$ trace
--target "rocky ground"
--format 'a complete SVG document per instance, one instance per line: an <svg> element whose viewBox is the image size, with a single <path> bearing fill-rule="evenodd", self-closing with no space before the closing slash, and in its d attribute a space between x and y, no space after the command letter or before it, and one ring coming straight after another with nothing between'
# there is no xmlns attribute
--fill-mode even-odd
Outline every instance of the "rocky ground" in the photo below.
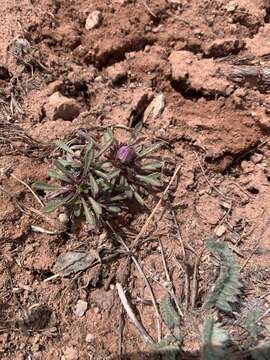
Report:
<svg viewBox="0 0 270 360"><path fill-rule="evenodd" d="M200 346L200 331L204 316L199 309L215 275L207 251L199 257L205 239L210 236L227 242L239 264L244 285L243 302L248 304L255 299L263 309L269 307L270 195L270 116L270 64L270 2L266 0L146 0L76 1L40 0L1 1L0 26L0 242L1 250L0 273L0 359L58 359L65 360L88 359L112 359L121 354L132 354L152 350L142 340L137 329L129 320L121 305L116 287L117 282L129 290L131 303L148 333L156 340L157 334L156 319L149 292L136 268L132 264L128 272L129 258L116 249L106 233L92 234L85 225L75 230L70 224L65 231L58 231L59 212L44 218L41 212L41 206L28 188L37 180L45 180L53 153L50 146L55 139L69 140L83 130L99 138L104 128L115 124L119 139L127 137L125 127L133 127L140 121L145 122L142 134L145 142L164 141L165 145L157 155L167 162L168 168L164 181L168 182L176 166L180 165L179 175L156 214L155 221L150 223L136 254L149 280L158 303L166 291L160 284L165 281L160 245L161 241L178 298L184 300L188 309L182 324L183 350L196 353ZM112 261L102 261L84 271L65 277L52 278L57 257L69 251L106 249L115 256ZM150 214L143 212L127 219L125 230L130 245ZM200 262L197 275L198 287L193 303L185 291L194 279L194 266ZM244 344L246 333L233 329L237 344ZM158 198L148 198L149 212L154 208ZM262 320L269 333L269 319L266 315ZM184 259L181 244L187 251ZM269 340L265 335L259 341Z"/></svg>

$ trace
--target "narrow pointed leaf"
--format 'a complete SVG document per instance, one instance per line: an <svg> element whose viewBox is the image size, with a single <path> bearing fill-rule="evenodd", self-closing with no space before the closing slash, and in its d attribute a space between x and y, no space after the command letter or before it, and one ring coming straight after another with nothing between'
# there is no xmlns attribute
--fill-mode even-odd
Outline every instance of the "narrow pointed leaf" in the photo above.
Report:
<svg viewBox="0 0 270 360"><path fill-rule="evenodd" d="M33 187L38 190L52 191L56 190L60 190L62 188L58 185L50 184L43 182L37 182L33 184Z"/></svg>
<svg viewBox="0 0 270 360"><path fill-rule="evenodd" d="M99 176L106 180L109 180L108 174L105 173L99 170L94 170L95 173Z"/></svg>
<svg viewBox="0 0 270 360"><path fill-rule="evenodd" d="M66 182L70 182L70 179L66 176L65 175L58 172L54 170L49 170L48 172L48 176L53 179L56 179L61 180Z"/></svg>
<svg viewBox="0 0 270 360"><path fill-rule="evenodd" d="M161 182L157 179L155 177L151 176L147 175L149 176L136 175L136 178L142 182L143 182L148 185L156 186L157 187L161 186Z"/></svg>
<svg viewBox="0 0 270 360"><path fill-rule="evenodd" d="M148 170L150 171L160 169L162 167L162 163L159 161L152 161L154 162L144 164L142 167L143 170Z"/></svg>
<svg viewBox="0 0 270 360"><path fill-rule="evenodd" d="M70 173L66 168L61 161L57 160L56 161L55 159L54 164L58 170L59 170L68 177L71 177L71 174Z"/></svg>
<svg viewBox="0 0 270 360"><path fill-rule="evenodd" d="M138 122L134 128L133 128L129 142L129 144L135 140L136 140L136 139L141 131L143 127L143 122L141 121L139 122Z"/></svg>
<svg viewBox="0 0 270 360"><path fill-rule="evenodd" d="M94 215L90 209L88 207L85 200L83 199L82 198L82 202L84 210L85 218L86 216L86 221L91 225L95 225L95 220Z"/></svg>
<svg viewBox="0 0 270 360"><path fill-rule="evenodd" d="M111 144L112 146L113 139L111 139L107 141L100 149L100 150L97 155L97 159L99 157L110 148Z"/></svg>
<svg viewBox="0 0 270 360"><path fill-rule="evenodd" d="M140 158L141 158L150 153L159 149L163 144L162 142L159 142L155 143L148 147L140 151L140 152L137 157Z"/></svg>
<svg viewBox="0 0 270 360"><path fill-rule="evenodd" d="M108 128L104 136L106 142L114 140L113 139L113 133L112 128Z"/></svg>
<svg viewBox="0 0 270 360"><path fill-rule="evenodd" d="M134 194L135 199L137 200L140 205L144 206L145 204L144 200L143 199L138 192L135 191Z"/></svg>
<svg viewBox="0 0 270 360"><path fill-rule="evenodd" d="M106 206L106 208L109 212L116 213L120 213L121 212L121 208L120 208L116 206Z"/></svg>
<svg viewBox="0 0 270 360"><path fill-rule="evenodd" d="M72 150L67 144L60 140L56 140L55 143L55 144L57 147L58 148L59 148L72 155L74 155L74 152Z"/></svg>
<svg viewBox="0 0 270 360"><path fill-rule="evenodd" d="M93 209L97 217L99 218L99 217L102 213L102 209L100 204L95 200L91 197L89 197L89 202L90 200Z"/></svg>
<svg viewBox="0 0 270 360"><path fill-rule="evenodd" d="M112 172L108 174L109 179L112 179L116 177L120 174L121 170L114 170L116 171L112 171Z"/></svg>
<svg viewBox="0 0 270 360"><path fill-rule="evenodd" d="M90 143L87 148L86 155L85 154L84 166L83 173L85 176L88 172L92 163L94 155L93 146L93 145L94 144Z"/></svg>
<svg viewBox="0 0 270 360"><path fill-rule="evenodd" d="M97 196L99 192L99 188L97 183L92 174L89 174L90 185L92 194L95 198Z"/></svg>
<svg viewBox="0 0 270 360"><path fill-rule="evenodd" d="M67 198L57 200L53 200L46 205L43 209L43 212L48 213L49 213L66 204L67 204L68 201L72 196L65 197Z"/></svg>
<svg viewBox="0 0 270 360"><path fill-rule="evenodd" d="M124 200L128 198L127 194L120 194L118 195L117 195L111 198L110 199L111 202L115 202Z"/></svg>

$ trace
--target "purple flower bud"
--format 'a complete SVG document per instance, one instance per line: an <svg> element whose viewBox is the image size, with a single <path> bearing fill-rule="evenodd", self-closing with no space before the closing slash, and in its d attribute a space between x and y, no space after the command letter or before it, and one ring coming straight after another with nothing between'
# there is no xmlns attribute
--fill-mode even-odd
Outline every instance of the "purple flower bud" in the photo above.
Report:
<svg viewBox="0 0 270 360"><path fill-rule="evenodd" d="M122 145L117 152L116 157L116 159L121 161L123 163L128 163L132 161L136 156L136 154L133 148L127 145Z"/></svg>

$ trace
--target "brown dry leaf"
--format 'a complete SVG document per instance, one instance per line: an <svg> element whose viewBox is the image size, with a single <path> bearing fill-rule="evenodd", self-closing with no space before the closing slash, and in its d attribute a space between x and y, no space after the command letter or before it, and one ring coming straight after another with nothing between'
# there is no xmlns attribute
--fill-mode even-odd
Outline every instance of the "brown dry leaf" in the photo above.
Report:
<svg viewBox="0 0 270 360"><path fill-rule="evenodd" d="M98 252L94 250L91 250L87 252L68 252L64 254L61 254L57 259L55 264L53 268L53 272L62 276L67 276L71 274L72 273L76 273L80 271L84 270L90 267L96 260L100 261L100 258Z"/></svg>

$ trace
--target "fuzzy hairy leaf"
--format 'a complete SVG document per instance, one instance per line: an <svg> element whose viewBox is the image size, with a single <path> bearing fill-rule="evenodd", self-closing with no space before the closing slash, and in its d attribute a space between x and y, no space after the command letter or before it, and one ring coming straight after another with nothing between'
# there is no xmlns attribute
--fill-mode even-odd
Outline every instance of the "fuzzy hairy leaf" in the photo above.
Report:
<svg viewBox="0 0 270 360"><path fill-rule="evenodd" d="M168 336L160 341L159 343L154 346L154 350L157 354L162 355L162 360L180 360L181 358L180 352L180 348L175 338L171 336Z"/></svg>
<svg viewBox="0 0 270 360"><path fill-rule="evenodd" d="M95 213L97 217L98 219L102 213L102 208L100 204L95 200L91 197L89 197L89 200Z"/></svg>
<svg viewBox="0 0 270 360"><path fill-rule="evenodd" d="M220 324L216 323L212 317L208 317L205 321L203 326L202 339L202 360L216 360L227 359L228 352L227 349L229 338L226 332L222 329Z"/></svg>
<svg viewBox="0 0 270 360"><path fill-rule="evenodd" d="M58 170L59 170L65 175L68 177L72 176L71 175L70 173L63 164L63 162L59 160L55 160L54 163L54 164Z"/></svg>
<svg viewBox="0 0 270 360"><path fill-rule="evenodd" d="M129 144L135 141L141 131L143 127L143 122L141 121L139 122L138 122L135 126L132 131L131 136L129 140Z"/></svg>
<svg viewBox="0 0 270 360"><path fill-rule="evenodd" d="M54 170L49 170L48 172L48 176L53 179L61 180L66 182L70 182L70 179L66 176L65 175Z"/></svg>
<svg viewBox="0 0 270 360"><path fill-rule="evenodd" d="M85 156L83 171L83 173L85 176L88 172L92 163L94 156L93 145L94 144L90 143L87 148Z"/></svg>
<svg viewBox="0 0 270 360"><path fill-rule="evenodd" d="M270 358L270 342L266 342L266 343L262 345L257 347L251 351L251 355L253 360L269 360Z"/></svg>
<svg viewBox="0 0 270 360"><path fill-rule="evenodd" d="M152 175L145 175L147 176L141 175L136 175L136 178L142 182L148 185L153 185L151 186L159 187L161 186L161 182L156 178L157 177L153 175L155 174L150 174Z"/></svg>
<svg viewBox="0 0 270 360"><path fill-rule="evenodd" d="M138 155L138 158L141 158L148 154L149 154L154 151L158 150L163 144L162 142L158 142L156 143L155 143L144 149L142 149Z"/></svg>
<svg viewBox="0 0 270 360"><path fill-rule="evenodd" d="M164 322L168 327L168 328L172 329L180 325L180 319L178 314L174 308L168 295L166 295L161 301L159 305L160 311L161 316Z"/></svg>
<svg viewBox="0 0 270 360"><path fill-rule="evenodd" d="M89 174L90 185L92 194L95 198L97 196L99 192L99 188L97 183L95 179L92 174Z"/></svg>
<svg viewBox="0 0 270 360"><path fill-rule="evenodd" d="M94 215L87 205L86 201L83 198L82 201L85 217L87 222L91 225L95 225L95 220Z"/></svg>
<svg viewBox="0 0 270 360"><path fill-rule="evenodd" d="M145 205L145 203L143 199L139 193L135 191L134 192L134 196L138 203L143 206Z"/></svg>
<svg viewBox="0 0 270 360"><path fill-rule="evenodd" d="M70 195L62 199L58 199L50 201L42 210L46 213L49 213L64 205L65 205L72 199L72 195Z"/></svg>
<svg viewBox="0 0 270 360"><path fill-rule="evenodd" d="M33 184L33 187L38 190L52 191L59 190L62 188L58 185L50 184L43 182L37 182Z"/></svg>
<svg viewBox="0 0 270 360"><path fill-rule="evenodd" d="M255 310L250 310L247 315L242 324L242 325L249 333L253 341L256 341L258 337L259 331L260 331L259 327L256 322L259 318L261 314L261 312L257 310L259 309L253 309Z"/></svg>
<svg viewBox="0 0 270 360"><path fill-rule="evenodd" d="M72 155L74 155L74 153L72 149L64 142L60 140L56 140L55 143L56 147L63 150L64 151Z"/></svg>
<svg viewBox="0 0 270 360"><path fill-rule="evenodd" d="M203 307L208 308L215 307L226 312L232 312L231 303L237 302L237 297L241 292L241 285L239 269L235 261L234 256L231 251L225 243L219 243L209 238L206 242L206 246L208 250L219 257L221 262L221 267L219 276L213 288L208 295Z"/></svg>
<svg viewBox="0 0 270 360"><path fill-rule="evenodd" d="M154 161L152 162L143 164L142 168L143 170L152 171L159 169L162 167L162 163L159 161Z"/></svg>

